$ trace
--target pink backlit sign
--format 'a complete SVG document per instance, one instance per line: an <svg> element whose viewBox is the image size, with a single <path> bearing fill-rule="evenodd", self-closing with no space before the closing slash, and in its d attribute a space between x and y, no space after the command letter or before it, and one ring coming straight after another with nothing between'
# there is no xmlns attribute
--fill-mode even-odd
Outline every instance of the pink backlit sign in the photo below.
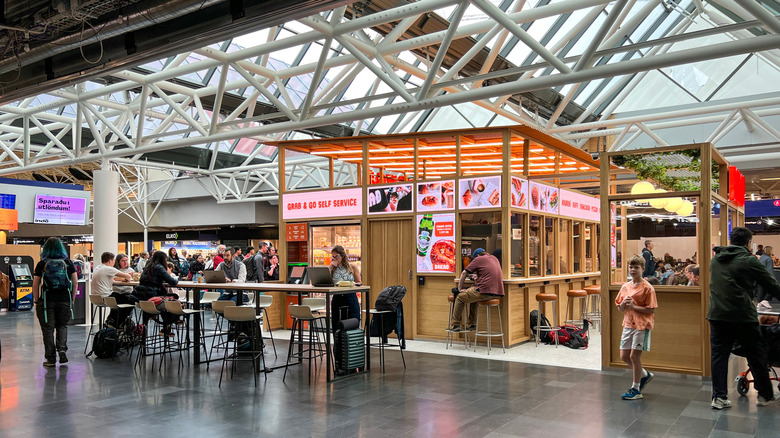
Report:
<svg viewBox="0 0 780 438"><path fill-rule="evenodd" d="M583 219L596 222L600 221L600 199L564 189L560 189L560 194L561 200L559 214L564 216Z"/></svg>
<svg viewBox="0 0 780 438"><path fill-rule="evenodd" d="M300 193L288 193L283 195L283 220L289 220L334 217L354 217L362 215L362 190L358 188L343 189Z"/></svg>

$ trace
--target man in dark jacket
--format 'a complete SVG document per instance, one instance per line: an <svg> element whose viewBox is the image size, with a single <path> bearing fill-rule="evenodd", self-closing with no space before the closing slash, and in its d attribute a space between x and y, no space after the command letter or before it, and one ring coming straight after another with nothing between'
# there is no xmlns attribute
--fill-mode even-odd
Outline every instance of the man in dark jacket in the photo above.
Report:
<svg viewBox="0 0 780 438"><path fill-rule="evenodd" d="M652 240L645 240L645 247L642 251L642 256L645 260L645 268L642 277L647 279L655 276L655 263L652 251L654 244Z"/></svg>
<svg viewBox="0 0 780 438"><path fill-rule="evenodd" d="M780 284L749 251L752 238L751 231L743 227L737 227L731 232L731 246L713 248L716 254L711 261L710 300L707 318L710 324L711 334L711 357L713 396L712 407L716 409L730 408L731 404L727 397L728 362L735 340L743 347L758 393L758 406L765 406L776 402L768 373L768 361L759 326L756 308L752 301L756 284L761 285L766 292L774 296L780 296Z"/></svg>

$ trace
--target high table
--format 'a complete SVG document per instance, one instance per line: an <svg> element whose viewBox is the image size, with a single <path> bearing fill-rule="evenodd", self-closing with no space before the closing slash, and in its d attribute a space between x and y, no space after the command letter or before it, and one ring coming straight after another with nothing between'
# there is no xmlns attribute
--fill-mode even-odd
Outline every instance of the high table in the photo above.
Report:
<svg viewBox="0 0 780 438"><path fill-rule="evenodd" d="M326 296L326 340L326 379L329 383L334 378L330 377L332 372L331 361L332 357L330 336L332 329L331 325L330 298L335 295L354 293L360 293L367 315L369 314L370 306L368 295L370 286L336 287L317 287L310 285L304 285L277 283L200 283L189 281L179 281L176 287L185 289L189 295L189 290L193 290L193 305L195 310L200 310L200 292L204 289L223 289L237 292L237 303L243 302L243 291L260 292L274 292L297 293L299 306L301 303L303 294L321 293ZM200 352L201 340L200 334L201 326L201 318L194 318L193 337L194 352L193 357L195 366L201 364ZM370 333L369 328L365 326L365 354L366 358L365 370L370 372ZM118 285L131 286L138 286L138 281L114 282ZM259 300L255 300L256 312L260 313Z"/></svg>

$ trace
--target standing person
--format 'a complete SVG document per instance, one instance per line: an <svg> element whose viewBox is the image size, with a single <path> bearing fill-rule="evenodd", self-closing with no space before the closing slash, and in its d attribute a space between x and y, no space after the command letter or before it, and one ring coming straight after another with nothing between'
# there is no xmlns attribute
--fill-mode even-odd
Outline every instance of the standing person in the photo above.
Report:
<svg viewBox="0 0 780 438"><path fill-rule="evenodd" d="M246 283L246 268L244 264L234 258L233 250L228 249L223 253L224 261L215 268L216 271L224 271L227 282ZM219 300L228 300L237 301L236 292L231 290L230 292L225 292L220 296ZM242 293L243 301L244 302L248 301L248 297Z"/></svg>
<svg viewBox="0 0 780 438"><path fill-rule="evenodd" d="M204 263L204 270L213 270L214 268L212 257L209 253L205 258Z"/></svg>
<svg viewBox="0 0 780 438"><path fill-rule="evenodd" d="M247 282L258 282L258 273L256 269L255 258L256 256L254 247L250 246L246 250L246 256L242 262L243 262L247 271ZM259 274L262 275L262 273Z"/></svg>
<svg viewBox="0 0 780 438"><path fill-rule="evenodd" d="M136 272L140 272L139 273L143 271L145 267L149 257L149 252L145 251L140 254L140 258L137 264L136 268Z"/></svg>
<svg viewBox="0 0 780 438"><path fill-rule="evenodd" d="M203 272L205 269L205 265L202 254L198 254L193 257L193 261L190 265L190 273L193 281L197 282L199 278L203 278Z"/></svg>
<svg viewBox="0 0 780 438"><path fill-rule="evenodd" d="M168 253L168 260L174 264L174 270L173 272L177 277L181 275L180 269L181 267L181 261L178 255L177 251L175 247L170 247Z"/></svg>
<svg viewBox="0 0 780 438"><path fill-rule="evenodd" d="M758 393L758 406L765 406L776 402L768 372L768 360L759 325L757 312L752 300L756 284L761 285L768 294L780 298L780 284L750 252L752 233L748 228L738 227L731 232L731 245L724 247L717 246L713 249L715 254L711 261L710 300L707 318L710 324L711 360L713 393L711 406L715 409L731 408L731 403L728 399L728 362L735 340L743 347Z"/></svg>
<svg viewBox="0 0 780 438"><path fill-rule="evenodd" d="M244 257L242 253L242 248L238 246L235 246L233 249L233 257L238 261L243 261Z"/></svg>
<svg viewBox="0 0 780 438"><path fill-rule="evenodd" d="M43 245L41 253L41 260L35 267L33 279L33 299L42 333L45 359L42 366L51 367L56 365L56 355L58 351L60 364L68 363L67 352L67 324L70 320L73 301L75 297L78 283L78 278L74 265L69 259L64 246L58 237L49 237Z"/></svg>
<svg viewBox="0 0 780 438"><path fill-rule="evenodd" d="M270 265L268 273L267 278L272 281L279 281L279 269L278 256L274 255L270 259Z"/></svg>
<svg viewBox="0 0 780 438"><path fill-rule="evenodd" d="M483 248L477 248L473 253L473 259L461 274L458 285L460 292L456 298L452 316L453 324L452 331L457 332L461 331L463 324L463 311L464 305L469 304L468 329L476 329L477 306L479 302L493 299L504 296L503 279L501 267L498 261L494 256L487 254ZM472 274L477 275L474 286L463 290L465 279Z"/></svg>
<svg viewBox="0 0 780 438"><path fill-rule="evenodd" d="M217 253L213 258L213 266L215 270L224 260L223 256L226 250L226 246L221 244L217 246Z"/></svg>
<svg viewBox="0 0 780 438"><path fill-rule="evenodd" d="M763 252L760 256L759 261L767 270L770 274L774 276L773 263L773 248L770 246L766 246L763 250ZM757 288L757 297L758 303L757 310L768 310L772 308L772 307L768 300L766 300L766 294L763 288L759 285Z"/></svg>
<svg viewBox="0 0 780 438"><path fill-rule="evenodd" d="M331 252L331 263L328 267L332 277L333 283L336 284L341 281L351 281L357 284L361 283L361 275L359 267L355 264L349 262L345 249L340 245L335 245ZM356 293L335 295L331 302L331 310L332 328L335 332L337 322L341 320L339 312L340 307L348 307L348 314L347 318L354 318L360 320L360 306Z"/></svg>
<svg viewBox="0 0 780 438"><path fill-rule="evenodd" d="M620 397L625 400L635 400L643 398L641 391L654 375L643 368L641 361L641 355L643 351L649 351L651 344L651 331L654 326L654 312L658 306L654 288L643 277L643 273L646 269L645 258L635 255L628 260L628 271L632 281L623 285L615 301L618 308L624 314L620 348L621 359L632 369L633 382L632 387Z"/></svg>
<svg viewBox="0 0 780 438"><path fill-rule="evenodd" d="M655 276L655 264L653 255L652 251L654 248L654 242L651 240L645 240L645 247L642 251L642 256L645 261L644 267L644 271L642 274L642 278L649 278Z"/></svg>
<svg viewBox="0 0 780 438"><path fill-rule="evenodd" d="M259 244L259 251L254 260L256 273L256 278L258 283L262 283L265 278L265 274L267 271L267 264L268 244L267 242L263 242Z"/></svg>

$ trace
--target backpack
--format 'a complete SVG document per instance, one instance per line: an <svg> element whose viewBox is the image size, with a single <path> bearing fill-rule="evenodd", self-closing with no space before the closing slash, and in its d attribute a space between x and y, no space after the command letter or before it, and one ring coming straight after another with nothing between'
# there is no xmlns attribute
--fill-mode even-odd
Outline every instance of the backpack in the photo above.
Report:
<svg viewBox="0 0 780 438"><path fill-rule="evenodd" d="M246 268L247 273L246 280L251 281L257 281L257 271L255 263L254 263L256 255L253 255L244 259L243 262Z"/></svg>
<svg viewBox="0 0 780 438"><path fill-rule="evenodd" d="M117 355L119 349L118 334L114 328L106 327L96 333L93 340L92 351L87 355L88 357L93 354L98 358L106 359L113 358Z"/></svg>
<svg viewBox="0 0 780 438"><path fill-rule="evenodd" d="M71 286L71 282L67 272L68 266L64 259L46 259L43 271L42 281L46 291L61 290L66 290L70 291Z"/></svg>
<svg viewBox="0 0 780 438"><path fill-rule="evenodd" d="M381 291L376 300L375 307L377 311L395 311L405 295L407 291L405 287L401 285L391 286L387 287Z"/></svg>
<svg viewBox="0 0 780 438"><path fill-rule="evenodd" d="M558 339L558 344L566 346L573 349L588 348L588 321L583 319L583 329L573 325L564 325L558 330L553 332L549 343L554 345L556 338Z"/></svg>
<svg viewBox="0 0 780 438"><path fill-rule="evenodd" d="M188 274L190 269L190 265L186 258L180 258L180 275L185 276L189 275Z"/></svg>
<svg viewBox="0 0 780 438"><path fill-rule="evenodd" d="M531 311L529 316L529 320L531 331L536 338L537 335L536 328L539 317L539 312L536 310ZM540 342L547 343L551 338L551 332L543 331L538 335ZM543 313L540 320L539 325L544 326L553 326Z"/></svg>

